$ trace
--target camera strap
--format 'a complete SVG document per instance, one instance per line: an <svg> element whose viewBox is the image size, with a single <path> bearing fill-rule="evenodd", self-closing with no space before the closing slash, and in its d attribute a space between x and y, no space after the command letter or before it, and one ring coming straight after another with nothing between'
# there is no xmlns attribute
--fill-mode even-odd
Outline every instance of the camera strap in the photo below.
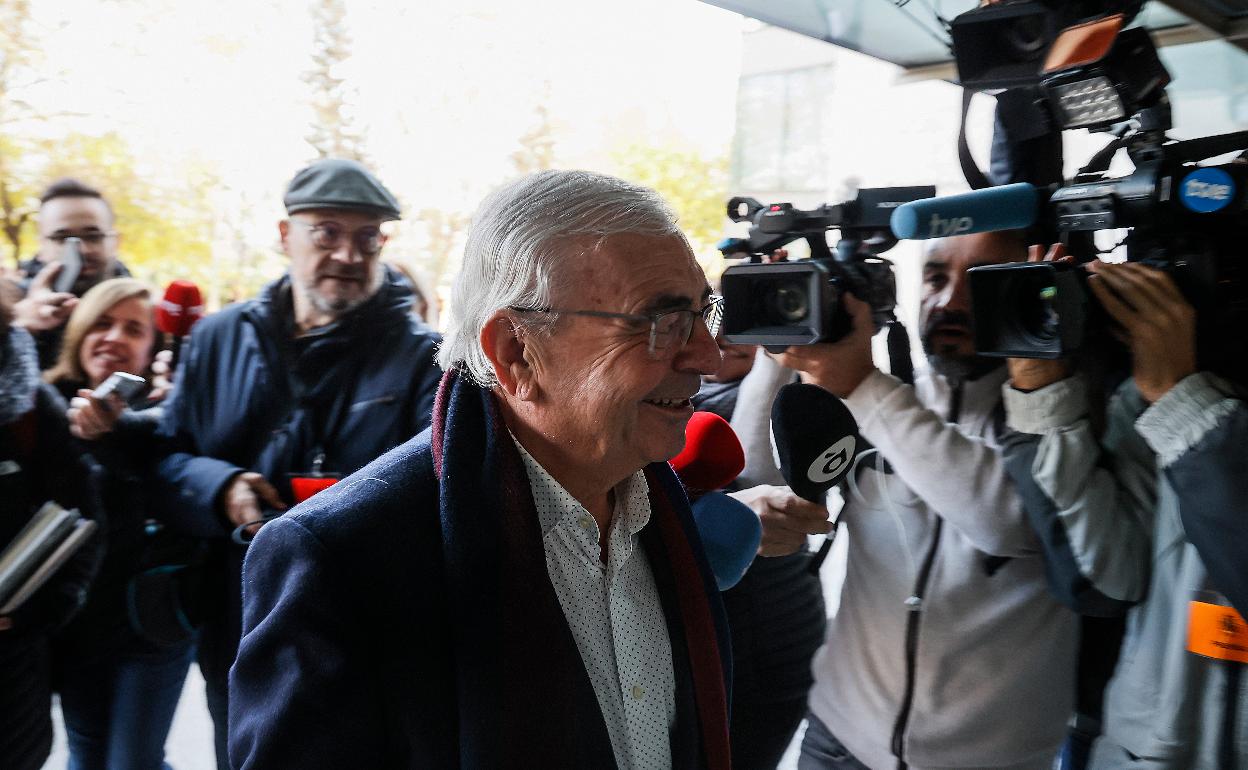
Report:
<svg viewBox="0 0 1248 770"><path fill-rule="evenodd" d="M886 340L889 359L890 373L908 385L914 385L914 369L909 335L904 325L898 320L892 320L887 325L887 335Z"/></svg>
<svg viewBox="0 0 1248 770"><path fill-rule="evenodd" d="M962 95L962 101L961 116L957 143L958 159L965 178L972 190L984 189L993 186L989 180L977 165L971 153L967 139L966 130L967 119L972 98L975 92L964 88Z"/></svg>

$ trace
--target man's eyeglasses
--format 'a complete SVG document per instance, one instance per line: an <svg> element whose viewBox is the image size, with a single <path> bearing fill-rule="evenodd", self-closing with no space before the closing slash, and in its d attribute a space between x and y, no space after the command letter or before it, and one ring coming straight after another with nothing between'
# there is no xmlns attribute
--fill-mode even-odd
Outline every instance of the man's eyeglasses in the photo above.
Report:
<svg viewBox="0 0 1248 770"><path fill-rule="evenodd" d="M572 310L552 308L534 308L510 307L515 312L577 315L591 317L623 320L637 326L640 334L647 326L649 331L649 342L648 351L651 356L657 358L679 350L691 339L695 318L701 318L712 337L717 337L723 314L723 297L713 294L705 307L695 310L687 309L657 312L646 314L631 314L586 310Z"/></svg>
<svg viewBox="0 0 1248 770"><path fill-rule="evenodd" d="M82 233L71 233L59 232L44 236L47 240L62 246L66 240L70 238L77 238L87 245L98 245L102 243L107 239L116 235L116 231L91 231Z"/></svg>
<svg viewBox="0 0 1248 770"><path fill-rule="evenodd" d="M307 228L310 234L313 244L318 248L334 251L340 248L349 232L342 226L333 222L325 222L316 224L293 218L289 221ZM361 255L370 257L379 253L385 241L383 233L377 227L364 227L350 233L351 243Z"/></svg>

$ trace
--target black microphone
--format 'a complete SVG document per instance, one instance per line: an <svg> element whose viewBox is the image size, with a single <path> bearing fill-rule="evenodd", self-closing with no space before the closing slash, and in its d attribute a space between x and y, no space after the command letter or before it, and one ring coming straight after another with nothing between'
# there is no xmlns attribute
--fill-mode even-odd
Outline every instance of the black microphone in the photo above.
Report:
<svg viewBox="0 0 1248 770"><path fill-rule="evenodd" d="M792 383L781 388L773 404L771 421L780 472L794 493L810 502L825 505L827 492L843 479L850 470L862 443L854 417L840 399L826 390L815 385ZM835 526L809 566L812 574L817 573L830 550L835 534Z"/></svg>

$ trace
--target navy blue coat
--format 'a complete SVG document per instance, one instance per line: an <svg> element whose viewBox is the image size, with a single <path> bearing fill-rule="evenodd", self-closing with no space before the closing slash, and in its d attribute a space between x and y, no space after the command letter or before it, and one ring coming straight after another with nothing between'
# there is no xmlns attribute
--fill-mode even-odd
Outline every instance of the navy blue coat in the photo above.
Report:
<svg viewBox="0 0 1248 770"><path fill-rule="evenodd" d="M236 768L442 768L475 767L613 768L616 762L596 696L548 577L534 513L525 553L490 577L487 565L475 564L471 571L483 584L468 608L455 603L439 497L429 431L365 468L329 493L316 497L261 530L247 558L244 579L246 631L230 681L230 757ZM653 519L641 534L664 609L673 650L677 716L671 734L673 768L697 768L709 765L698 728L698 707L672 565ZM652 491L675 503L686 531L694 532L682 489L665 463L652 466ZM710 595L724 677L729 678L729 645L721 605ZM490 532L478 532L480 549L471 555L496 566ZM490 517L485 510L457 512L458 526L469 528ZM466 693L456 682L465 669L473 670L474 691ZM474 483L487 489L499 472L482 469ZM458 621L466 616L482 630L466 638ZM523 597L507 602L508 589L493 590L501 578ZM699 545L695 551L708 588L713 584ZM523 662L510 669L507 660Z"/></svg>
<svg viewBox="0 0 1248 770"><path fill-rule="evenodd" d="M168 487L155 497L164 501L164 518L171 526L196 536L216 539L213 567L218 571L218 596L208 598L199 659L205 675L223 686L241 634L241 565L245 549L227 539L234 527L224 516L220 499L227 483L244 470L260 472L289 504L293 503L288 474L310 472L315 456L324 453L323 471L348 475L428 427L441 371L433 360L439 337L410 314L411 290L388 268L384 283L374 297L333 324L295 338L289 275L267 286L258 298L225 309L200 321L183 347L174 390L167 399L161 433L168 443L157 474Z"/></svg>

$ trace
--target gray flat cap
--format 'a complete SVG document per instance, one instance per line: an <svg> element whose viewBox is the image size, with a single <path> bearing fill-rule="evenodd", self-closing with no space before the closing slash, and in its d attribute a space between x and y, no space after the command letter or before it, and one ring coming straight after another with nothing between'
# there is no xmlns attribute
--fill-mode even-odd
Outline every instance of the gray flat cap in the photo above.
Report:
<svg viewBox="0 0 1248 770"><path fill-rule="evenodd" d="M324 159L315 162L298 172L288 186L283 200L289 214L312 209L343 209L377 214L389 220L400 219L399 204L391 192L364 166L354 161L342 159Z"/></svg>

